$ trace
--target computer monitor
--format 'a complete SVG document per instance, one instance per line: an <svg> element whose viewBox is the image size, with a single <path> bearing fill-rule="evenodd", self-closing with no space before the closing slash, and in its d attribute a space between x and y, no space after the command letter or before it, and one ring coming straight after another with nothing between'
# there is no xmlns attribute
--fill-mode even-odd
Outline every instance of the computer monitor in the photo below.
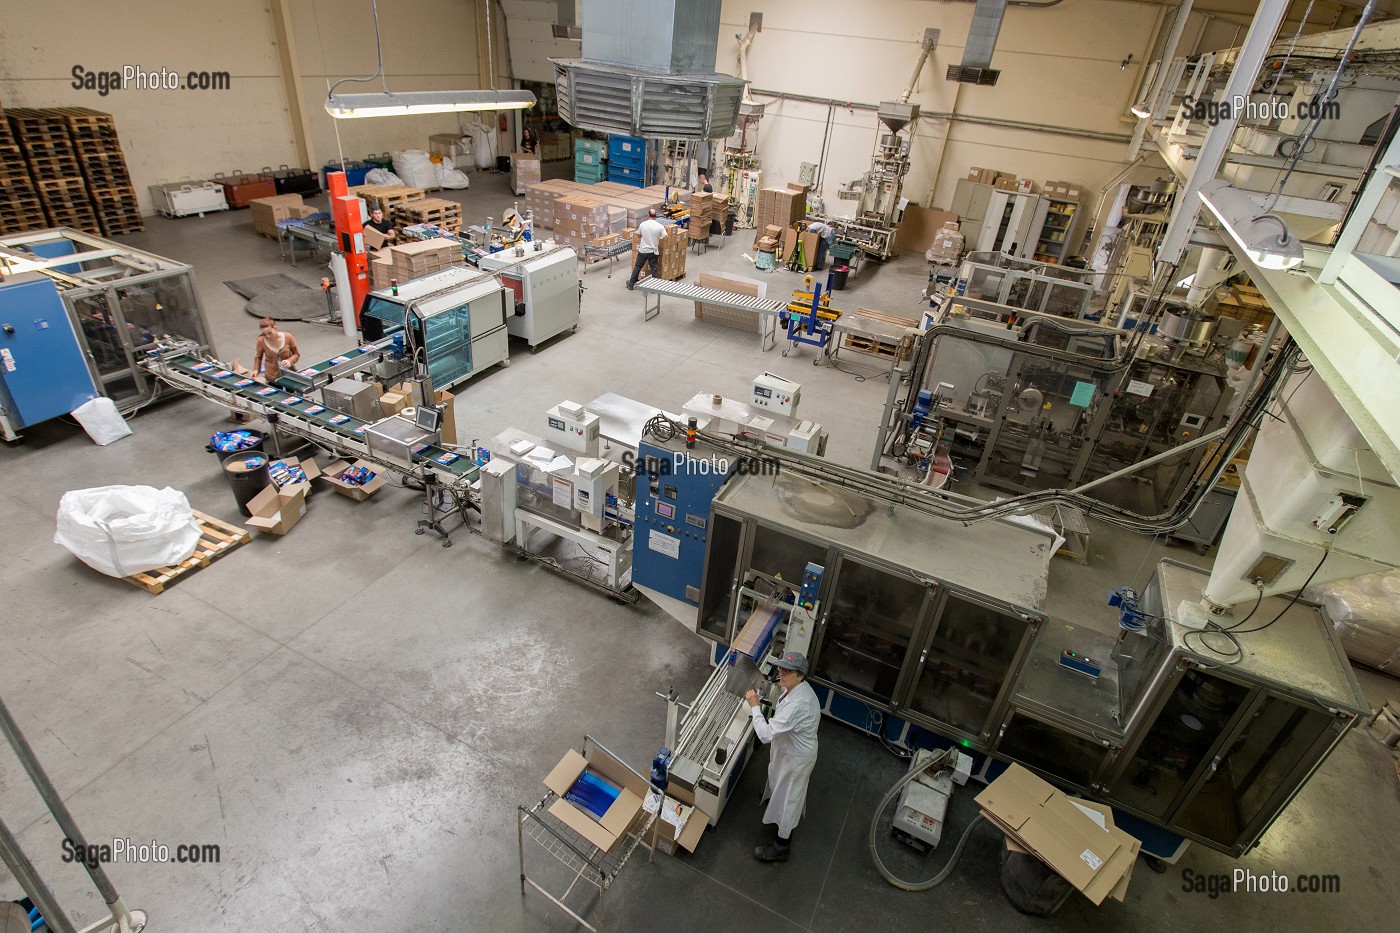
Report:
<svg viewBox="0 0 1400 933"><path fill-rule="evenodd" d="M439 432L443 415L437 407L426 405L421 405L416 410L415 423L418 428L428 432Z"/></svg>

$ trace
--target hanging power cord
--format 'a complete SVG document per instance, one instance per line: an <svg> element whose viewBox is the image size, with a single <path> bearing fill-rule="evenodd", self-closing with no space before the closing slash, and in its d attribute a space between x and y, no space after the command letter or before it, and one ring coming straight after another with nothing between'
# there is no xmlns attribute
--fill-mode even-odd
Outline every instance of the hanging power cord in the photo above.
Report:
<svg viewBox="0 0 1400 933"><path fill-rule="evenodd" d="M899 878L890 871L880 858L877 845L879 821L883 813L908 784L930 770L949 767L957 759L958 747L952 746L929 760L924 767L913 769L900 778L885 796L876 810L870 825L868 844L872 858L880 874L892 885L906 891L919 892L931 890L946 881L960 860L964 847L975 829L980 825L989 822L980 812L965 829L948 861L936 875L929 879L919 882L910 882Z"/></svg>

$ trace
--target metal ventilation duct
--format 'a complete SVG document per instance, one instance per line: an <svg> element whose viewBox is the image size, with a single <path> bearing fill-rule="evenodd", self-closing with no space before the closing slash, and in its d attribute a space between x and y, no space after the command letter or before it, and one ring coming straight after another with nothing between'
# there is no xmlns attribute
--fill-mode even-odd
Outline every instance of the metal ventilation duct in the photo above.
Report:
<svg viewBox="0 0 1400 933"><path fill-rule="evenodd" d="M720 0L583 0L583 59L555 59L559 114L573 126L605 132L680 139L724 138L734 132L745 80L714 72L720 16Z"/></svg>
<svg viewBox="0 0 1400 933"><path fill-rule="evenodd" d="M977 0L972 23L964 50L962 64L949 66L947 74L947 80L984 85L995 85L999 76L999 70L990 67L1006 5L1006 0Z"/></svg>

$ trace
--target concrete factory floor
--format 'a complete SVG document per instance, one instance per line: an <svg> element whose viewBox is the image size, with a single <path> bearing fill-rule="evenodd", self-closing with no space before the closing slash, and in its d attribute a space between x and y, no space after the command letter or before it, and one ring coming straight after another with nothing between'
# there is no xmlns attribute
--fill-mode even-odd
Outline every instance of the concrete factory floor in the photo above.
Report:
<svg viewBox="0 0 1400 933"><path fill-rule="evenodd" d="M647 603L626 608L460 530L451 549L412 532L422 501L413 491L392 486L364 504L317 490L302 523L285 538L261 537L156 596L91 571L51 542L57 501L65 490L109 484L168 484L185 492L195 507L237 522L234 501L203 444L228 423L213 403L179 396L133 418L134 436L102 449L61 421L32 431L24 445L0 450L0 575L7 605L0 619L0 690L91 841L219 844L218 865L112 864L109 872L129 903L150 911L152 931L572 930L574 923L533 892L520 896L515 809L544 795L541 780L566 749L591 734L640 770L661 742L665 708L654 692L673 686L688 700L707 676L706 644ZM1392 929L1400 796L1392 754L1362 729L1352 733L1253 852L1237 862L1196 846L1163 875L1138 865L1126 901L1095 908L1077 895L1050 921L1019 916L998 888L996 834L981 829L948 885L924 895L898 892L877 876L865 843L873 809L904 766L873 739L826 720L808 807L789 864L761 866L747 853L767 836L758 819L766 752L747 768L731 807L691 857L633 857L607 896L609 928L621 930L984 930ZM867 466L887 381L810 365L811 354L758 353L755 337L694 320L690 305L668 300L660 320L641 322L642 296L623 291L624 270L590 269L580 330L470 382L459 390L457 419L464 441L513 425L532 430L548 406L611 391L674 409L698 391L738 395L766 368L804 383L802 414L828 426L834 460ZM126 242L193 264L220 355L249 362L257 325L223 281L282 272L316 284L323 266L279 262L276 245L253 235L246 211L200 218L156 219ZM1116 623L1103 598L1113 585L1144 584L1158 555L1199 563L1195 553L1096 525L1088 565L1054 561L1047 613L1109 632ZM79 927L102 915L101 903L78 866L61 862L60 836L7 748L0 747L0 812ZM1339 875L1341 894L1196 894L1183 891L1185 872L1216 874L1236 869ZM836 303L916 315L925 271L917 256L862 269ZM498 215L509 200L502 175L477 175L462 198L470 216ZM690 270L746 271L746 233L689 261ZM952 845L921 861L880 834L881 852L908 879L932 876ZM348 345L336 329L291 324L308 360L325 358ZM1372 703L1400 698L1400 682L1364 671L1357 674ZM974 814L971 788L955 796L951 839ZM768 275L775 292L797 285L796 274ZM0 901L21 893L0 869Z"/></svg>

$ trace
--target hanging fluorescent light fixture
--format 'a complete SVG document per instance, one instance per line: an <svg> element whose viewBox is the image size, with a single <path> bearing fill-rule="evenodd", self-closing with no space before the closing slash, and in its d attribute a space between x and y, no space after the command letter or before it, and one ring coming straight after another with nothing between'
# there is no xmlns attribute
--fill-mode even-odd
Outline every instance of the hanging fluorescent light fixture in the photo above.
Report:
<svg viewBox="0 0 1400 933"><path fill-rule="evenodd" d="M471 90L467 91L438 91L392 92L331 95L326 100L325 109L335 119L348 119L438 113L527 109L535 105L536 99L532 92L521 90Z"/></svg>
<svg viewBox="0 0 1400 933"><path fill-rule="evenodd" d="M1202 185L1199 190L1199 196L1203 205L1214 215L1230 238L1244 249L1251 261L1263 269L1287 270L1301 264L1303 257L1302 245L1289 231L1285 221L1281 217L1265 211L1245 192L1235 188L1223 179L1215 179Z"/></svg>
<svg viewBox="0 0 1400 933"><path fill-rule="evenodd" d="M371 0L376 42L377 66L375 73L366 77L354 77L339 79L329 89L324 109L335 119L346 119L397 116L420 114L480 111L518 110L534 107L536 101L534 94L523 90L484 90L392 92L388 89L383 67L382 45L377 9L377 0ZM379 79L383 92L336 95L335 89L346 82L367 83ZM490 8L488 4L487 13L489 27Z"/></svg>

